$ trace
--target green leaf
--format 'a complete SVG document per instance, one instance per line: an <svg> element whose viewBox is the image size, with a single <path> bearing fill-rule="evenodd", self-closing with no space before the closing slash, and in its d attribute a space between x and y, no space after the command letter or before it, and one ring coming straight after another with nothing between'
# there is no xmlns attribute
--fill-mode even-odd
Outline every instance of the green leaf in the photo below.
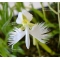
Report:
<svg viewBox="0 0 60 60"><path fill-rule="evenodd" d="M54 24L50 23L50 20L49 22L47 18L44 18L44 16L41 11L40 11L36 9L32 9L32 11L33 11L41 17L46 23L49 27L57 28L56 27Z"/></svg>
<svg viewBox="0 0 60 60"><path fill-rule="evenodd" d="M56 53L50 49L47 45L38 41L39 45L46 51L52 55L56 55Z"/></svg>
<svg viewBox="0 0 60 60"><path fill-rule="evenodd" d="M2 25L2 28L1 28L4 33L8 32L6 31L9 30L8 28L10 27L10 24L9 24L11 20L12 16L12 12L14 11L10 10L10 16L9 16L7 21ZM7 13L8 13L8 12L7 11Z"/></svg>
<svg viewBox="0 0 60 60"><path fill-rule="evenodd" d="M0 40L0 55L4 57L10 56L10 53L7 49L7 47L6 42L1 39Z"/></svg>
<svg viewBox="0 0 60 60"><path fill-rule="evenodd" d="M8 3L6 2L4 3L3 4L3 19L5 23L8 19Z"/></svg>
<svg viewBox="0 0 60 60"><path fill-rule="evenodd" d="M25 53L23 49L18 46L18 47L13 49L13 50L14 55L17 51L18 52L23 55L25 55Z"/></svg>
<svg viewBox="0 0 60 60"><path fill-rule="evenodd" d="M23 2L17 2L15 5L15 7L17 11L21 11L21 8L24 8L24 6Z"/></svg>

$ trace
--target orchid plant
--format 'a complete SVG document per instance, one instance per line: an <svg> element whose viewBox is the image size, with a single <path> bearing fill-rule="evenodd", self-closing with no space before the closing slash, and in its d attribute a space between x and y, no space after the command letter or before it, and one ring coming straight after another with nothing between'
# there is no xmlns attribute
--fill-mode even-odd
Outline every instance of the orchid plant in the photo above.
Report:
<svg viewBox="0 0 60 60"><path fill-rule="evenodd" d="M9 36L8 41L10 42L9 45L12 45L12 49L14 44L15 44L25 36L25 41L27 49L29 49L30 45L30 39L29 34L34 38L35 38L41 42L42 43L46 43L48 39L49 35L50 34L46 33L50 31L48 30L47 26L43 25L46 23L42 23L38 24L39 23L35 24L31 23L32 18L33 20L33 15L28 12L29 11L23 10L21 10L23 11L18 13L18 18L17 16L16 22L17 24L21 24L22 26L19 28L16 27L12 30L14 31L9 32Z"/></svg>

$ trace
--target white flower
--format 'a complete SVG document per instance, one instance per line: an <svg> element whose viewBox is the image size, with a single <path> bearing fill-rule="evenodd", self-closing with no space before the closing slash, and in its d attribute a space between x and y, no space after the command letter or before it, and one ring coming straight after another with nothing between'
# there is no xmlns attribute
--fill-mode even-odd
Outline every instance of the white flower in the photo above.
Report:
<svg viewBox="0 0 60 60"><path fill-rule="evenodd" d="M13 46L15 44L25 36L25 41L27 49L29 49L30 45L30 39L29 34L33 36L35 38L39 40L39 41L43 43L47 42L43 39L47 39L49 36L49 34L45 34L48 32L47 26L44 26L44 23L36 24L33 25L31 29L30 27L32 23L29 22L31 21L33 17L32 14L31 14L25 10L21 11L23 12L19 12L18 17L16 20L17 25L18 24L22 24L24 28L24 30L20 29L22 28L17 28L15 27L13 31L9 33L10 35L9 40L10 44L8 44Z"/></svg>

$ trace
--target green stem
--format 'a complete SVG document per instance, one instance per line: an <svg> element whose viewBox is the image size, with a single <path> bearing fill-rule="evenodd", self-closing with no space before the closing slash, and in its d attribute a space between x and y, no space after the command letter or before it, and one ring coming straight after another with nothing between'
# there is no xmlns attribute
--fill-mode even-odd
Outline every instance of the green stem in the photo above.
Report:
<svg viewBox="0 0 60 60"><path fill-rule="evenodd" d="M56 53L50 49L47 45L38 41L38 44L46 51L52 55L56 55Z"/></svg>
<svg viewBox="0 0 60 60"><path fill-rule="evenodd" d="M47 18L46 20L46 13L45 12L43 3L41 1L41 3L43 14L45 21L46 22L48 23L49 22Z"/></svg>
<svg viewBox="0 0 60 60"><path fill-rule="evenodd" d="M39 46L37 40L35 38L36 44L37 49L38 51L40 57L41 55L41 54Z"/></svg>
<svg viewBox="0 0 60 60"><path fill-rule="evenodd" d="M58 12L57 12L51 7L49 2L48 1L48 6L50 10L54 12L56 14L58 14Z"/></svg>
<svg viewBox="0 0 60 60"><path fill-rule="evenodd" d="M58 1L58 16L59 28L59 37L58 48L60 45L60 5L59 7L60 3Z"/></svg>
<svg viewBox="0 0 60 60"><path fill-rule="evenodd" d="M36 40L33 36L33 45L36 45Z"/></svg>
<svg viewBox="0 0 60 60"><path fill-rule="evenodd" d="M45 19L46 17L46 16L44 8L43 3L41 3L43 13L44 17Z"/></svg>

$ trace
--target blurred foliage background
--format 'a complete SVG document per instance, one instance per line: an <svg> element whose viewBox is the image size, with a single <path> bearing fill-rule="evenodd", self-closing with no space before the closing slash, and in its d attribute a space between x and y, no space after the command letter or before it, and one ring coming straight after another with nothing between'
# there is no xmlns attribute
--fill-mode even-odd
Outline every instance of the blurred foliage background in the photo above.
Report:
<svg viewBox="0 0 60 60"><path fill-rule="evenodd" d="M26 8L23 3L24 2L16 2L14 6L12 7L9 6L8 2L0 2L0 4L2 7L2 9L0 9L0 56L3 57L43 57L41 56L46 57L53 57L58 56L59 58L60 54L60 43L59 39L60 41L59 36L59 22L60 20L59 15L60 17L59 11L60 7L59 2L53 2L52 4L48 3L48 6L44 7L43 3L41 1L40 3L42 7L43 8L35 9L32 4L31 2L31 4L32 8L26 7L30 9L29 11L32 15L33 13L34 19L33 17L32 23L38 23L45 22L48 27L50 31L49 34L51 34L52 37L50 38L46 44L44 44L36 40L36 45L33 44L34 41L33 40L31 36L30 40L31 40L30 44L30 48L29 51L26 47L25 42L25 38L24 40L25 37L20 41L14 45L14 49L12 51L11 46L8 45L8 35L9 31L11 31L15 26L19 27L18 26L15 22L17 17L17 15L14 15L14 10L16 10L18 12L22 11L21 10L21 8L26 9Z"/></svg>

